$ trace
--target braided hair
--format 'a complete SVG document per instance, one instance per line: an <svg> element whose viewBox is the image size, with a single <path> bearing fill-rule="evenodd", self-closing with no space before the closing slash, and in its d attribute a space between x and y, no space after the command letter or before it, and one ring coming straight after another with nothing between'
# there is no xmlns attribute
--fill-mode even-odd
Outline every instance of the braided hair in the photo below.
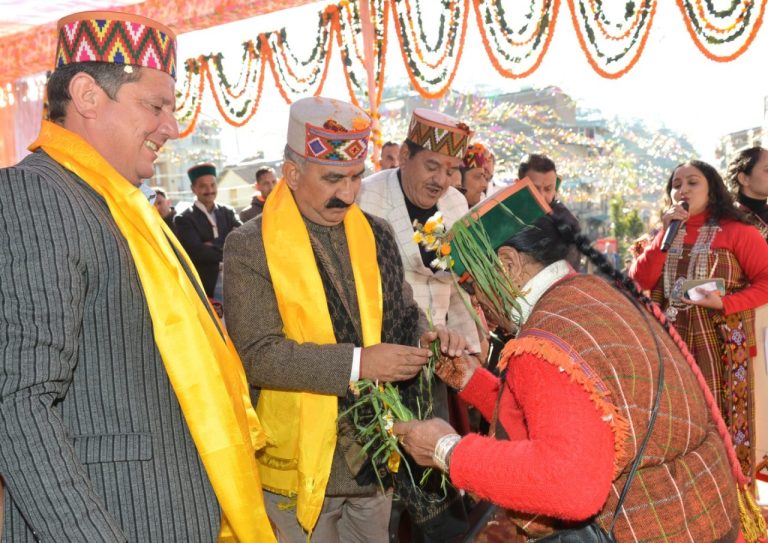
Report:
<svg viewBox="0 0 768 543"><path fill-rule="evenodd" d="M762 153L765 149L759 146L744 149L738 153L734 159L729 163L725 178L725 182L729 185L733 192L737 194L743 191L740 184L737 176L742 173L748 176L751 175L754 168L759 161Z"/></svg>
<svg viewBox="0 0 768 543"><path fill-rule="evenodd" d="M660 307L647 296L640 291L634 281L612 265L607 258L593 247L590 240L580 232L578 225L571 220L572 214L561 203L555 202L551 205L552 213L542 217L529 227L516 234L502 245L514 248L529 255L542 264L546 265L566 257L569 246L574 246L603 274L612 280L616 287L646 310L656 319L680 350L686 360L694 375L715 423L719 434L726 446L726 451L732 473L741 487L749 481L742 472L733 444L730 433L723 419L716 401L699 367L684 341L673 326L672 327Z"/></svg>

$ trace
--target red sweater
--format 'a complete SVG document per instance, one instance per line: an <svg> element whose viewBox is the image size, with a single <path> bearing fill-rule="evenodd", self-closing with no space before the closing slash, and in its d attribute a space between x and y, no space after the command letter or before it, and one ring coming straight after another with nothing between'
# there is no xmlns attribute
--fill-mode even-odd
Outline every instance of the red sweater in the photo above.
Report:
<svg viewBox="0 0 768 543"><path fill-rule="evenodd" d="M768 302L768 246L758 230L754 226L730 220L724 220L720 222L721 229L712 242L711 249L724 249L733 253L736 257L750 283L749 287L741 291L729 294L722 298L726 315L755 308ZM663 271L668 253L661 252L660 248L664 233L663 229L633 264L629 274L643 290L652 290L663 276ZM683 244L694 245L700 229L708 217L708 213L704 212L689 218L686 224L686 234ZM686 270L678 270L679 274Z"/></svg>
<svg viewBox="0 0 768 543"><path fill-rule="evenodd" d="M500 422L509 434L510 440L500 440L472 433L461 440L451 455L450 476L454 484L506 508L528 513L542 514L567 520L584 520L596 514L606 501L613 476L614 453L614 435L584 388L555 366L532 355L527 354L512 358L500 407ZM486 419L491 420L500 384L499 380L487 370L478 369L461 394L461 398L475 405Z"/></svg>

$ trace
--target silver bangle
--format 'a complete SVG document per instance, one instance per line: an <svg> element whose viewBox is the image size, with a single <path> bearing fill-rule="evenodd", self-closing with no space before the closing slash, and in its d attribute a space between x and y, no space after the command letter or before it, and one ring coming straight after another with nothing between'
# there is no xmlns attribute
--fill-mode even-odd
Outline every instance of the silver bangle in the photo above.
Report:
<svg viewBox="0 0 768 543"><path fill-rule="evenodd" d="M448 461L450 454L454 448L462 438L460 435L454 433L442 436L437 442L433 455L433 459L435 463L441 471L448 473L449 466Z"/></svg>

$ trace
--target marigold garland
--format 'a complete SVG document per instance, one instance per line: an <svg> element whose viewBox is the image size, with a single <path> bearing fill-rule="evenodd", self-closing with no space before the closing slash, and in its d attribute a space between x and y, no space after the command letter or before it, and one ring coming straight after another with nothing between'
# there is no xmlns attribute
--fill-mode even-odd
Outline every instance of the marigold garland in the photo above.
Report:
<svg viewBox="0 0 768 543"><path fill-rule="evenodd" d="M252 70L253 64L253 59L258 57L251 42L247 42L244 46L244 54L253 57L243 64L248 66L249 70L242 78L242 84L235 90L230 86L225 75L221 54L206 58L208 70L206 75L220 111L225 107L228 112L225 118L241 118L246 115L250 118L254 113L248 113L248 104L253 101L258 102L261 94L262 85L256 81L257 76L263 80L263 69L257 73ZM214 72L209 68L213 65L218 83L214 84L212 79ZM248 90L252 91L250 95L245 95ZM240 105L232 105L239 100ZM222 100L226 106L221 106Z"/></svg>
<svg viewBox="0 0 768 543"><path fill-rule="evenodd" d="M549 47L555 28L555 24L559 10L560 0L544 0L535 23L535 29L527 39L520 41L510 38L511 33L523 34L534 21L532 8L526 17L530 22L515 31L506 22L502 0L473 0L474 9L484 48L493 66L502 76L510 78L523 78L529 75L539 67ZM531 57L533 61L529 66L517 69L519 65ZM504 38L504 44L499 40L498 36ZM492 37L494 46L490 46Z"/></svg>
<svg viewBox="0 0 768 543"><path fill-rule="evenodd" d="M253 42L249 40L243 44L243 57L241 71L238 77L238 81L234 88L240 90L233 90L226 77L223 71L222 62L223 54L216 55L217 62L216 69L224 89L229 96L234 99L239 99L247 89L252 73L253 62L256 57Z"/></svg>
<svg viewBox="0 0 768 543"><path fill-rule="evenodd" d="M418 39L414 24L414 14L407 9L410 5L401 0L392 0L393 13L402 56L410 80L415 89L425 98L439 98L449 89L457 71L464 45L467 24L468 0L449 1L445 0L441 2L443 9L436 47L430 49L426 43L426 37L423 27L419 25ZM423 72L413 55L414 51L419 59L423 59L423 48L429 51L434 51L445 42L445 52L441 55L439 65L432 63L439 71L431 77ZM416 8L416 21L420 23L422 19L418 2ZM446 32L454 36L458 35L458 40L447 40L445 36ZM450 18L446 27L445 22L446 10ZM429 68L425 60L422 66Z"/></svg>
<svg viewBox="0 0 768 543"><path fill-rule="evenodd" d="M195 59L187 59L185 62L185 70L186 76L182 85L184 91L182 92L177 91L177 99L183 95L182 101L176 105L177 110L183 110L187 108L186 104L191 95L192 81Z"/></svg>
<svg viewBox="0 0 768 543"><path fill-rule="evenodd" d="M184 64L185 75L177 92L177 117L182 126L180 137L188 136L194 130L208 86L223 120L234 126L244 126L258 110L267 64L278 90L288 104L296 96L322 93L335 40L339 46L346 86L351 101L358 106L367 97L369 114L376 120L384 88L388 27L390 14L394 20L402 57L411 85L423 98L441 98L450 87L455 77L464 46L470 0L441 0L437 36L430 42L426 33L422 10L425 0L366 0L373 29L373 85L368 81L359 0L342 0L336 4L329 4L318 12L318 36L312 51L303 59L298 58L290 46L286 28L264 33L244 43L237 84L230 84L223 68L223 55L217 53L186 60ZM504 0L471 0L484 48L495 69L504 77L519 78L528 76L540 66L554 33L561 0L531 0L525 5L516 2L515 9L521 10L525 21L517 28L512 27L507 13L513 4ZM592 68L603 77L617 79L632 69L644 50L659 0L638 0L626 3L623 22L608 21L603 7L605 0L567 0L580 46ZM700 51L711 60L722 62L733 60L749 48L762 24L767 0L732 0L727 8L716 10L712 0L676 0L689 34ZM371 136L375 149L381 146L381 131L377 128ZM732 52L721 52L729 44L738 48Z"/></svg>
<svg viewBox="0 0 768 543"><path fill-rule="evenodd" d="M255 95L244 100L239 110L234 110L230 104L227 94L222 92L222 84L214 84L212 72L209 67L206 71L206 76L211 88L215 103L219 112L226 122L233 126L238 127L244 126L255 114L258 108L263 88L263 82L265 70L263 65L259 72L255 90ZM222 106L222 100L224 100L226 107Z"/></svg>
<svg viewBox="0 0 768 543"><path fill-rule="evenodd" d="M604 23L609 23L602 8L603 3L602 0L589 0L591 13L593 14L598 29L605 39L616 41L620 41L626 39L638 25L640 23L642 10L638 9L634 2L628 2L625 6L625 19L633 14L630 12L634 11L634 18L631 23L620 35L612 35Z"/></svg>
<svg viewBox="0 0 768 543"><path fill-rule="evenodd" d="M361 22L356 8L357 2L351 5L348 3L340 8L346 12L346 17L339 15L339 28L336 35L340 51L347 89L352 103L359 107L360 103L357 94L362 94L366 91L361 79L355 72L356 65L365 66L365 61L358 45L358 36L362 34ZM353 47L350 48L350 41Z"/></svg>
<svg viewBox="0 0 768 543"><path fill-rule="evenodd" d="M316 95L320 93L326 79L329 62L333 47L333 34L338 32L338 7L334 5L329 5L318 16L318 24L319 32L314 47L305 60L301 60L296 57L288 43L287 32L285 28L270 33L267 42L271 50L269 58L270 65L281 93L288 103L292 103L287 92L297 97L312 93ZM304 76L298 74L300 70L307 72Z"/></svg>
<svg viewBox="0 0 768 543"><path fill-rule="evenodd" d="M687 31L697 47L705 56L711 60L719 62L727 62L736 59L751 46L762 24L765 10L768 0L733 0L730 9L726 10L716 11L710 0L707 0L707 9L710 15L716 19L727 20L733 17L733 22L727 27L718 27L711 23L703 8L701 0L677 0L677 4L683 16ZM750 28L749 33L741 46L731 53L718 54L715 49L720 46L733 42L744 34ZM732 17L738 5L743 9L738 16ZM752 25L754 7L760 4Z"/></svg>
<svg viewBox="0 0 768 543"><path fill-rule="evenodd" d="M358 2L347 2L339 7L344 10L345 16L339 16L340 30L337 35L342 57L342 65L347 79L346 83L351 99L357 106L360 102L360 98L368 95L367 84L367 78L364 55L362 51L363 45L359 43L362 39L362 24ZM373 57L374 61L373 72L376 83L374 100L368 97L368 105L369 113L373 115L372 103L378 107L383 93L384 79L383 75L386 53L389 5L388 0L372 0L370 4L371 18L375 35L373 46ZM363 75L358 75L359 70Z"/></svg>
<svg viewBox="0 0 768 543"><path fill-rule="evenodd" d="M196 75L198 80L196 85L197 91L192 97L192 102L187 113L181 115L180 122L188 122L187 126L180 131L179 137L184 138L191 134L195 126L201 110L204 88L205 78L203 73L206 68L199 61L189 62L185 64L190 73ZM194 86L194 77L189 77L190 88Z"/></svg>
<svg viewBox="0 0 768 543"><path fill-rule="evenodd" d="M362 34L360 15L357 2L347 2L339 8L344 10L345 16L339 19L343 30L349 29L349 32L343 32L344 37L349 36L353 52L354 50L354 56L361 65L365 64L364 54L361 52L362 45L358 44L357 36ZM345 42L344 49L349 52L349 47Z"/></svg>
<svg viewBox="0 0 768 543"><path fill-rule="evenodd" d="M568 0L573 23L581 49L585 54L591 67L601 76L610 79L616 79L622 76L632 69L641 56L647 42L655 13L658 0L640 0L640 6L634 7L642 16L639 22L634 26L635 31L628 44L620 51L609 56L601 47L597 41L595 32L588 22L593 19L588 15L588 9L584 0ZM620 69L613 71L607 69L608 65L621 61L632 52L632 55L627 63ZM577 12L574 2L578 2L579 8Z"/></svg>
<svg viewBox="0 0 768 543"><path fill-rule="evenodd" d="M440 25L437 36L437 42L433 48L429 46L422 22L421 11L416 3L416 19L415 23L411 18L406 17L407 27L411 36L410 41L413 45L418 59L423 65L430 69L440 68L452 49L456 34L456 26L454 18L452 17L448 27L448 35L445 37L445 13L440 13ZM422 49L423 47L430 53L439 52L444 41L447 46L443 48L441 56L436 60L431 62L427 59ZM412 14L414 10L409 0L401 0L404 4L405 8L404 13ZM455 2L451 0L447 8L448 13L453 15L455 7ZM418 26L419 37L416 37L416 30L413 26Z"/></svg>

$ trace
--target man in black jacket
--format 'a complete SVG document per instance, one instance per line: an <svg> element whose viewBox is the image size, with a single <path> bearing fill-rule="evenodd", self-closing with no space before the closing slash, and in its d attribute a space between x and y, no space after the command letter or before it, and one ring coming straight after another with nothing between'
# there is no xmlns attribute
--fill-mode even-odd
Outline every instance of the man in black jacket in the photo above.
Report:
<svg viewBox="0 0 768 543"><path fill-rule="evenodd" d="M168 197L166 191L160 187L152 187L155 193L154 205L163 220L173 232L174 228L174 220L176 216L176 210L171 201Z"/></svg>
<svg viewBox="0 0 768 543"><path fill-rule="evenodd" d="M196 197L194 204L177 216L174 223L177 236L196 268L204 287L207 297L221 300L221 295L216 296L217 284L220 274L224 242L228 234L241 223L235 212L231 207L215 203L217 192L216 167L208 162L194 166L188 170L192 191Z"/></svg>
<svg viewBox="0 0 768 543"><path fill-rule="evenodd" d="M277 182L277 178L273 169L268 167L260 167L255 174L255 181L258 194L254 195L250 206L240 211L240 220L244 223L262 213L266 199L269 194L275 186Z"/></svg>

